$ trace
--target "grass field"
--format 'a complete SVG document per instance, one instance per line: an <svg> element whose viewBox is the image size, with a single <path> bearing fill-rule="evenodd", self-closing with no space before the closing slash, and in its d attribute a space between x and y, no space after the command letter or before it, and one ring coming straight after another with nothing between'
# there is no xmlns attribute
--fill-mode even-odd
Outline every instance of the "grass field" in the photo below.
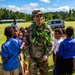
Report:
<svg viewBox="0 0 75 75"><path fill-rule="evenodd" d="M11 23L9 24L0 24L0 47L1 45L5 40L6 39L3 33L4 33L4 28L7 26L11 25ZM25 23L18 23L19 28L21 27L25 27L24 28L30 25L32 23L27 22ZM75 27L75 22L65 22L65 27L71 26Z"/></svg>
<svg viewBox="0 0 75 75"><path fill-rule="evenodd" d="M0 48L3 42L5 42L6 39L4 35L4 29L6 26L10 26L11 24L12 23L8 24L0 24ZM52 56L50 56L49 59L49 73L48 71L49 74L47 75L52 75L52 71L53 65ZM19 28L21 27L25 27L24 28L30 25L32 23L25 22L27 23L18 23ZM65 28L69 26L75 27L75 22L72 22L68 21L70 22L65 22ZM0 68L0 75L2 75L1 70L1 65ZM75 75L75 73L73 74L74 75Z"/></svg>

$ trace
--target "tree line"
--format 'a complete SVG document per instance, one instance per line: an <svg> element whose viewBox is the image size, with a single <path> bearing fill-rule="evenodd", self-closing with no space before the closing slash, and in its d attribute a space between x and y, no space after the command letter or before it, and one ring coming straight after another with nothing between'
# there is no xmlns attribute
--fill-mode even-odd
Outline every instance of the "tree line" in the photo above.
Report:
<svg viewBox="0 0 75 75"><path fill-rule="evenodd" d="M53 19L62 19L66 21L75 21L75 10L73 9L68 10L70 11L63 12L65 11L55 12L45 12L43 15L45 20L47 21ZM15 19L13 18L20 19L24 19L26 21L24 22L32 21L32 15L30 14L19 12L18 11L14 12L11 10L7 10L6 8L2 9L4 8L0 8L0 20L9 19Z"/></svg>

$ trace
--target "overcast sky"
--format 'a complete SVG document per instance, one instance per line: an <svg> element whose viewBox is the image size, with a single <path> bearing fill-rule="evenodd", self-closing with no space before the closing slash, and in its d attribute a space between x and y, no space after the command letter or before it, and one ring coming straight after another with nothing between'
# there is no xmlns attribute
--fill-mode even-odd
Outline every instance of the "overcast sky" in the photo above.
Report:
<svg viewBox="0 0 75 75"><path fill-rule="evenodd" d="M10 10L22 12L27 13L31 13L33 10L38 9L42 10L43 12L47 12L54 11L52 12L59 11L68 11L68 10L73 8L74 10L75 8L75 0L0 0L0 8L5 8Z"/></svg>

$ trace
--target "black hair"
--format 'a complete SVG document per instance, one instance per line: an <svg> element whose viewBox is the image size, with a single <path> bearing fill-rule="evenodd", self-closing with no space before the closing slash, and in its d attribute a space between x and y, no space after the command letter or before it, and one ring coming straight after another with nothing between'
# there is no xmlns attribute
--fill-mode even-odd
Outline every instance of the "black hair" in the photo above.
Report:
<svg viewBox="0 0 75 75"><path fill-rule="evenodd" d="M27 27L25 27L25 30L27 30Z"/></svg>
<svg viewBox="0 0 75 75"><path fill-rule="evenodd" d="M22 26L20 29L21 32L25 32L25 30Z"/></svg>
<svg viewBox="0 0 75 75"><path fill-rule="evenodd" d="M55 32L59 32L57 33L62 34L63 33L61 29L60 28L57 28L53 31Z"/></svg>
<svg viewBox="0 0 75 75"><path fill-rule="evenodd" d="M13 23L16 24L16 19L15 20L14 18Z"/></svg>
<svg viewBox="0 0 75 75"><path fill-rule="evenodd" d="M74 34L74 28L72 26L68 26L66 29L66 34L69 38L70 37Z"/></svg>
<svg viewBox="0 0 75 75"><path fill-rule="evenodd" d="M4 31L4 34L7 36L12 37L13 35L13 28L11 26L7 26Z"/></svg>
<svg viewBox="0 0 75 75"><path fill-rule="evenodd" d="M23 30L25 29L22 27L20 27L20 31Z"/></svg>

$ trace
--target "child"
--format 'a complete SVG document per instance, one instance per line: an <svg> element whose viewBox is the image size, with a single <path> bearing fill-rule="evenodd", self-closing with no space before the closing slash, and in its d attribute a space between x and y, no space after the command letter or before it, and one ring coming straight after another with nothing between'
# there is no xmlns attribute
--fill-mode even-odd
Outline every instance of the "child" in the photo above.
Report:
<svg viewBox="0 0 75 75"><path fill-rule="evenodd" d="M20 43L16 40L12 38L13 34L13 28L11 26L7 26L4 31L4 33L7 39L6 42L2 44L2 55L1 53L2 57L2 60L3 64L2 62L3 70L4 75L10 75L12 71L13 75L19 75L18 66L19 68L18 61L18 56L20 49Z"/></svg>
<svg viewBox="0 0 75 75"><path fill-rule="evenodd" d="M22 26L20 29L20 30L23 34L23 37L21 38L25 37L25 30Z"/></svg>
<svg viewBox="0 0 75 75"><path fill-rule="evenodd" d="M71 37L74 33L74 28L70 26L66 28L66 39L64 39L61 43L59 47L58 56L60 60L59 69L60 74L63 75L72 75L73 71L73 59L75 56L75 39L72 39Z"/></svg>
<svg viewBox="0 0 75 75"><path fill-rule="evenodd" d="M18 57L19 57L19 75L23 75L24 71L24 70L23 67L24 69L23 64L24 61L23 56L23 50L22 52L24 45L24 41L21 39L23 34L21 33L23 32L20 32L18 27L13 27L14 31L14 33L13 38L19 40L21 44L20 49L20 53Z"/></svg>
<svg viewBox="0 0 75 75"><path fill-rule="evenodd" d="M57 57L57 53L59 48L59 46L61 42L62 40L63 42L62 35L62 30L57 28L54 30L54 38L55 36L54 47L53 54L54 66L53 75L59 75L58 68L57 70L58 66L58 62L56 61Z"/></svg>
<svg viewBox="0 0 75 75"><path fill-rule="evenodd" d="M12 24L10 25L13 27L18 27L16 20L17 19L14 19Z"/></svg>
<svg viewBox="0 0 75 75"><path fill-rule="evenodd" d="M22 50L20 54L19 55L21 56L21 60L24 60L24 64L23 67L25 69L22 69L22 75L24 72L24 75L27 75L28 73L28 61L26 59L26 53L27 52L23 51L23 48L25 44L24 40L25 40L23 36L23 34L20 30L18 37L18 38L22 40L22 44L20 48ZM23 63L23 61L19 61L22 63ZM23 58L24 56L24 59Z"/></svg>
<svg viewBox="0 0 75 75"><path fill-rule="evenodd" d="M66 39L66 30L63 28L61 28L62 32L63 32L62 35L62 39Z"/></svg>
<svg viewBox="0 0 75 75"><path fill-rule="evenodd" d="M25 40L24 42L25 38L24 39L23 34L20 30L18 37L21 41L21 46L20 48L22 51L25 44Z"/></svg>

